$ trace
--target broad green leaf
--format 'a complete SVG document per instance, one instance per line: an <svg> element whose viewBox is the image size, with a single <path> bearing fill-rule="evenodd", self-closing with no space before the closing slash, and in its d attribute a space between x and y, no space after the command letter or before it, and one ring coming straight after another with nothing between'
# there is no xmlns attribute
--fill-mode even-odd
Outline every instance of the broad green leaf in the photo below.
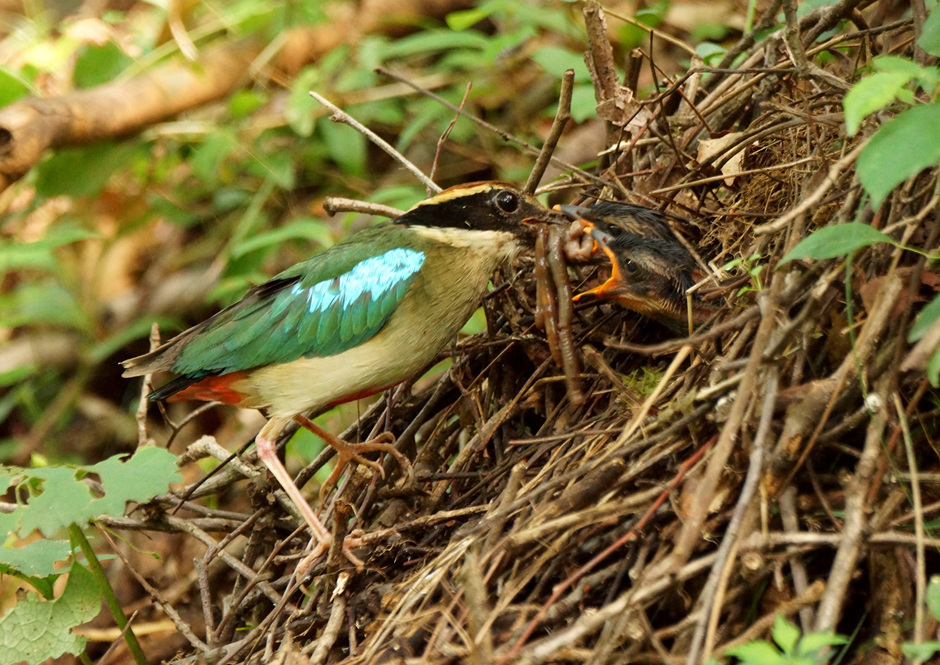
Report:
<svg viewBox="0 0 940 665"><path fill-rule="evenodd" d="M940 576L934 574L929 580L926 591L926 603L929 610L934 619L940 620Z"/></svg>
<svg viewBox="0 0 940 665"><path fill-rule="evenodd" d="M911 661L921 663L929 661L935 654L940 653L940 641L928 641L918 645L912 642L905 642L901 644L901 650L905 657Z"/></svg>
<svg viewBox="0 0 940 665"><path fill-rule="evenodd" d="M129 66L133 63L132 59L124 53L116 43L110 41L101 46L91 45L83 46L78 53L73 74L73 80L77 88L89 88L110 82Z"/></svg>
<svg viewBox="0 0 940 665"><path fill-rule="evenodd" d="M71 568L65 589L60 597L53 601L40 600L35 594L28 594L16 603L13 609L0 619L0 663L16 663L24 661L30 665L35 665L66 654L79 655L84 648L85 638L74 635L72 629L95 618L101 610L101 594L93 575L80 564L74 563Z"/></svg>
<svg viewBox="0 0 940 665"><path fill-rule="evenodd" d="M773 639L785 654L790 654L794 653L800 637L800 631L796 626L789 622L781 615L777 614L774 621L774 625L771 632Z"/></svg>
<svg viewBox="0 0 940 665"><path fill-rule="evenodd" d="M261 91L255 90L241 90L232 94L228 101L228 111L231 116L236 119L247 117L266 103L267 98Z"/></svg>
<svg viewBox="0 0 940 665"><path fill-rule="evenodd" d="M790 261L800 259L827 259L847 255L856 250L864 247L883 242L894 244L894 240L889 236L865 224L858 222L851 222L843 224L821 228L805 238L795 247L779 262L778 267Z"/></svg>
<svg viewBox="0 0 940 665"><path fill-rule="evenodd" d="M55 567L56 563L67 559L71 554L71 548L68 540L52 540L45 539L35 541L19 547L0 547L0 572L4 572L3 567L13 570L27 577L35 577L44 578L64 571Z"/></svg>
<svg viewBox="0 0 940 665"><path fill-rule="evenodd" d="M112 175L119 167L127 166L133 153L137 150L139 144L129 141L116 143L106 141L80 148L63 149L36 167L36 188L38 193L46 197L62 195L77 197L97 194L103 189Z"/></svg>
<svg viewBox="0 0 940 665"><path fill-rule="evenodd" d="M923 338L932 325L940 318L940 293L936 297L921 310L916 319L909 332L908 339L908 343L913 343L918 341Z"/></svg>
<svg viewBox="0 0 940 665"><path fill-rule="evenodd" d="M702 58L703 62L706 66L718 61L727 53L727 49L718 44L708 41L702 41L696 45L695 50L698 55Z"/></svg>
<svg viewBox="0 0 940 665"><path fill-rule="evenodd" d="M844 97L843 102L847 131L850 136L854 136L857 132L862 120L870 114L884 107L893 101L899 92L911 79L910 73L902 72L878 72L860 80Z"/></svg>
<svg viewBox="0 0 940 665"><path fill-rule="evenodd" d="M452 12L445 17L446 24L454 31L461 31L469 28L488 17L492 12L492 8L482 7L472 9Z"/></svg>
<svg viewBox="0 0 940 665"><path fill-rule="evenodd" d="M5 106L20 98L27 96L30 92L30 88L21 76L13 70L5 66L0 66L0 108Z"/></svg>
<svg viewBox="0 0 940 665"><path fill-rule="evenodd" d="M882 204L889 193L898 185L926 168L940 163L940 104L929 104L908 109L882 126L864 148L857 162L857 171L861 182L872 198L872 205L876 208Z"/></svg>
<svg viewBox="0 0 940 665"><path fill-rule="evenodd" d="M582 82L589 81L590 77L585 63L581 54L559 47L546 47L533 53L531 57L539 66L552 75L561 78L566 70L571 69L575 70L575 82Z"/></svg>
<svg viewBox="0 0 940 665"><path fill-rule="evenodd" d="M120 461L127 455L115 456L92 466L75 468L62 466L21 469L10 467L0 467L0 474L7 477L21 477L27 480L41 479L40 490L11 512L0 514L0 532L18 532L22 537L36 529L47 537L51 537L60 529L75 523L81 525L99 516L122 516L127 501L145 502L156 495L165 492L169 483L178 482L180 478L175 465L175 456L163 449L148 447L139 450L125 462ZM96 496L81 478L88 473L98 474L105 496Z"/></svg>
<svg viewBox="0 0 940 665"><path fill-rule="evenodd" d="M74 294L65 289L60 283L49 279L36 283L26 282L8 294L0 296L0 326L15 327L33 324L70 328L83 331L92 331L94 324L87 311L76 301Z"/></svg>
<svg viewBox="0 0 940 665"><path fill-rule="evenodd" d="M936 7L929 15L924 24L922 33L918 39L917 44L925 51L935 56L940 56L940 11Z"/></svg>

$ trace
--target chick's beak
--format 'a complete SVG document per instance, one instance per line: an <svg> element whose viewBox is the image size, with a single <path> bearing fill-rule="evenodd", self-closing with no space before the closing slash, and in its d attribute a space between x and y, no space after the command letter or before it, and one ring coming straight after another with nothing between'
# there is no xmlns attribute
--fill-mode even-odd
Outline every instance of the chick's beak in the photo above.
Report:
<svg viewBox="0 0 940 665"><path fill-rule="evenodd" d="M620 287L624 279L616 254L610 247L609 243L612 237L585 220L577 220L586 225L583 233L589 233L594 240L595 245L601 249L609 258L611 265L611 276L607 281L600 285L576 295L573 298L574 302L587 295L593 295L599 297L605 297L612 291Z"/></svg>

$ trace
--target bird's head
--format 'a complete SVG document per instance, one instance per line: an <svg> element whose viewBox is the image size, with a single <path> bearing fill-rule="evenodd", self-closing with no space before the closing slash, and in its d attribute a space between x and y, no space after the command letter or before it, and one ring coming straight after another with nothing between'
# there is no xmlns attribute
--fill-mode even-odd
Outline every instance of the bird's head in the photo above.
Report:
<svg viewBox="0 0 940 665"><path fill-rule="evenodd" d="M580 294L576 298L589 294L616 301L629 309L669 324L684 320L686 308L686 290L694 285L693 271L696 267L691 257L682 245L675 241L647 237L623 231L620 226L597 222L588 231L610 260L612 268L611 278L600 286Z"/></svg>
<svg viewBox="0 0 940 665"><path fill-rule="evenodd" d="M430 198L420 202L404 214L395 219L394 223L412 228L423 234L449 244L471 247L478 247L484 244L502 248L501 252L511 256L534 241L533 223L541 222L556 223L561 221L558 214L545 208L533 197L508 184L494 181L464 184L449 188Z"/></svg>
<svg viewBox="0 0 940 665"><path fill-rule="evenodd" d="M609 229L612 235L623 232L654 238L675 239L662 212L658 210L621 202L598 200L590 206L564 205L559 206L560 210L574 220L579 220Z"/></svg>

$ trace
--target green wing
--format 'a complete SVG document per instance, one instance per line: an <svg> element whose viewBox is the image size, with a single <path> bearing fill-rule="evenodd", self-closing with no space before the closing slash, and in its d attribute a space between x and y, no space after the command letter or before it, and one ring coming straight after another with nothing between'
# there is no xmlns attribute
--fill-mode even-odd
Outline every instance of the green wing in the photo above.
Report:
<svg viewBox="0 0 940 665"><path fill-rule="evenodd" d="M398 247L361 254L363 244L338 245L324 253L291 268L246 294L245 298L206 321L186 343L173 364L173 371L195 378L293 361L301 357L331 356L365 342L381 329L413 283L426 258L423 251Z"/></svg>

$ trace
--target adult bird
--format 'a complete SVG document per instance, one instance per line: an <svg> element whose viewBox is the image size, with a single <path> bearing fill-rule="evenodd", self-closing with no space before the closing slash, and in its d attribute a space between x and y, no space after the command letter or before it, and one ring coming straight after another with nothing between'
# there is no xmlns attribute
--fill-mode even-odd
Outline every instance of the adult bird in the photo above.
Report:
<svg viewBox="0 0 940 665"><path fill-rule="evenodd" d="M294 421L313 432L339 452L339 462L329 482L334 482L350 459L362 462L361 453L379 451L402 455L379 439L354 445L341 440L304 417L306 413L381 392L409 378L431 363L475 311L495 268L518 255L535 238L528 222L552 216L533 198L502 182L481 182L453 187L419 203L401 216L358 233L248 291L242 300L178 335L152 352L123 362L125 378L165 371L180 375L148 395L151 400L211 400L265 411L269 420L255 439L259 456L301 512L323 552L332 539L275 454L277 437Z"/></svg>
<svg viewBox="0 0 940 665"><path fill-rule="evenodd" d="M575 300L591 295L614 301L631 310L655 320L675 330L685 330L690 319L693 324L701 324L718 309L695 293L691 296L691 310L685 293L695 284L700 275L693 257L685 247L677 241L660 213L631 205L606 202L603 210L595 211L594 207L561 206L562 212L581 223L611 263L611 276L606 282L575 296Z"/></svg>

